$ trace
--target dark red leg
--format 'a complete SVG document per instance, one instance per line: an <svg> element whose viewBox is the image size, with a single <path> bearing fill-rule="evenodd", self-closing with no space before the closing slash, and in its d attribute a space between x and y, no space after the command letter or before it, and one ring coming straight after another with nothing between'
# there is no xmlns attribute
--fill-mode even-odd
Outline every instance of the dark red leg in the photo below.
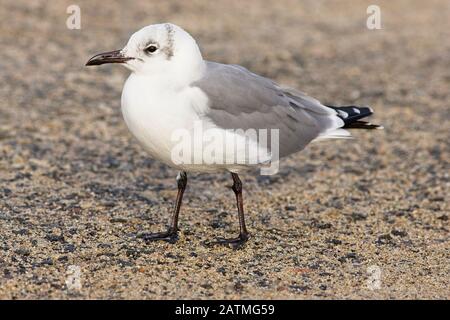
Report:
<svg viewBox="0 0 450 320"><path fill-rule="evenodd" d="M159 240L166 241L171 243L175 243L178 239L178 222L179 212L181 207L183 195L186 188L187 182L187 176L186 172L182 171L177 176L178 191L174 211L172 218L171 223L167 231L163 232L155 233L147 233L140 236L146 241L155 241Z"/></svg>
<svg viewBox="0 0 450 320"><path fill-rule="evenodd" d="M231 173L233 180L232 190L234 191L236 198L240 228L240 232L238 236L234 238L228 239L218 239L217 243L222 244L229 245L235 249L241 247L249 238L249 234L246 227L244 214L242 192L242 183L237 173Z"/></svg>

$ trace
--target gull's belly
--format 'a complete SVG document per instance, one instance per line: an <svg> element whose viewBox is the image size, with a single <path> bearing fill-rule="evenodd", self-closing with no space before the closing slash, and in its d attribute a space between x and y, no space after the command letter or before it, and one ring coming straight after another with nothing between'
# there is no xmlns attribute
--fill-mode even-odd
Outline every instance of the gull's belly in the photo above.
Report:
<svg viewBox="0 0 450 320"><path fill-rule="evenodd" d="M142 108L136 105L126 105L122 107L122 113L125 121L130 131L134 136L152 157L167 163L170 161L171 151L173 146L171 139L173 132L179 128L183 128L186 124L181 120L168 117L167 114L161 114L154 110Z"/></svg>
<svg viewBox="0 0 450 320"><path fill-rule="evenodd" d="M122 96L122 113L125 121L130 131L152 157L172 166L171 155L171 151L174 145L172 139L172 135L178 130L190 130L191 122L195 120L196 114L190 111L188 106L177 97L161 94L153 94L149 91L139 90L125 86Z"/></svg>
<svg viewBox="0 0 450 320"><path fill-rule="evenodd" d="M172 152L179 142L180 135L192 137L195 124L204 121L201 117L207 107L207 97L197 88L186 87L182 90L170 90L155 81L137 76L132 74L127 80L124 87L121 100L123 117L130 131L152 157L172 167L188 171L194 170L203 171L210 171L195 165L193 169L190 165L180 165L172 156Z"/></svg>

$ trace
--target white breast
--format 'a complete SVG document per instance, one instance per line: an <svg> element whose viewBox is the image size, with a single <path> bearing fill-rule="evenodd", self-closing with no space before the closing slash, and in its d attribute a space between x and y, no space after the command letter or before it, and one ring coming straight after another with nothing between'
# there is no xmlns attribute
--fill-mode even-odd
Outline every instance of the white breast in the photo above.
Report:
<svg viewBox="0 0 450 320"><path fill-rule="evenodd" d="M128 127L131 132L150 154L152 157L172 166L171 153L174 143L172 136L175 130L192 130L193 123L199 120L199 113L198 106L207 106L205 94L196 88L187 87L179 91L175 91L157 83L154 79L131 74L125 84L122 94L122 113L125 121Z"/></svg>

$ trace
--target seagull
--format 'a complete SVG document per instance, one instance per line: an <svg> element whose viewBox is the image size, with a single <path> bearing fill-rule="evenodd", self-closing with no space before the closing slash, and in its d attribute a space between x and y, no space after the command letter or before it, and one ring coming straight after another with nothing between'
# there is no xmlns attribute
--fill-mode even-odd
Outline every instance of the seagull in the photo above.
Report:
<svg viewBox="0 0 450 320"><path fill-rule="evenodd" d="M270 79L258 75L241 66L218 63L204 60L195 39L182 28L170 23L148 25L133 34L123 49L98 54L89 59L85 66L95 66L110 63L120 64L132 71L124 85L121 98L121 110L127 126L132 134L152 157L178 170L177 181L178 191L172 218L167 232L145 233L143 237L146 241L163 240L174 244L178 239L178 221L183 195L187 185L187 172L229 172L233 181L231 188L235 194L240 228L238 237L226 239L218 239L215 243L227 245L233 248L241 247L250 237L245 221L242 188L239 173L249 168L262 167L305 148L309 143L326 139L349 138L351 134L345 129L378 129L382 127L360 120L374 113L371 108L354 106L327 106L300 91L280 85ZM193 135L199 124L218 138L214 142L215 151L223 161L213 161L209 158L195 157L204 154L205 141L189 140L180 154L187 154L184 158L174 156L174 149L180 148L180 141L173 138L177 134L182 137ZM265 140L259 136L246 136L244 130L254 130L258 132L270 132ZM226 144L237 141L243 143L228 149ZM192 162L192 156L198 160Z"/></svg>

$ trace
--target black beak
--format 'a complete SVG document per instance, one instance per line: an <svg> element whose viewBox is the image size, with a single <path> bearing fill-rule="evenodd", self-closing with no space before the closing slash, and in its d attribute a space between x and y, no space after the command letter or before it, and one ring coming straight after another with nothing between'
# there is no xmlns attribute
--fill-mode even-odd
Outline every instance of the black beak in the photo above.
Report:
<svg viewBox="0 0 450 320"><path fill-rule="evenodd" d="M130 60L135 59L133 58L124 56L121 52L121 50L116 50L114 51L97 54L87 61L86 66L103 65L101 64L112 63L123 63Z"/></svg>

